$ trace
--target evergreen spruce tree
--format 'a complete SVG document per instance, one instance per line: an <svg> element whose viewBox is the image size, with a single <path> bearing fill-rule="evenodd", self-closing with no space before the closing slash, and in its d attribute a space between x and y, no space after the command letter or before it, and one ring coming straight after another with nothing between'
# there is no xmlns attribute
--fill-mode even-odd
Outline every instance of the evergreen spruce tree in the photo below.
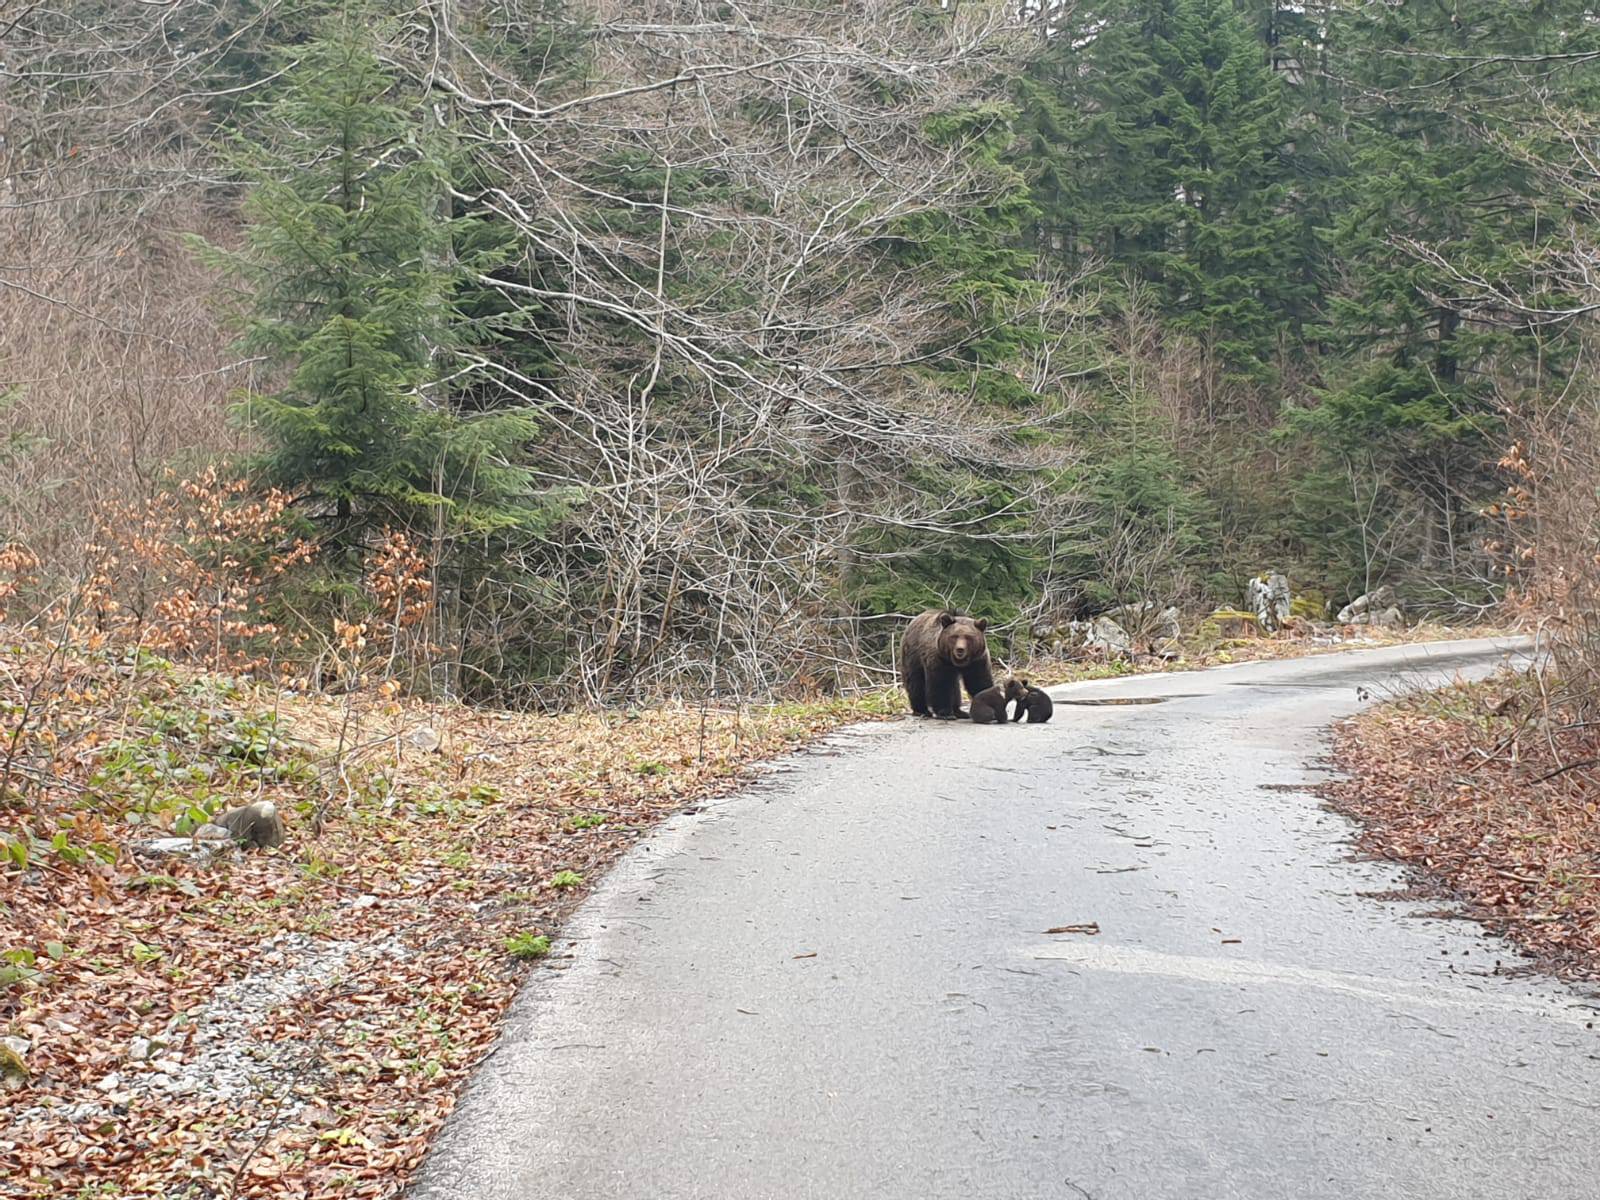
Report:
<svg viewBox="0 0 1600 1200"><path fill-rule="evenodd" d="M1335 590L1358 591L1388 569L1458 578L1472 569L1475 509L1495 488L1496 375L1526 378L1536 360L1548 366L1556 346L1510 324L1484 320L1459 299L1458 271L1524 296L1536 288L1526 271L1540 244L1561 231L1560 203L1546 199L1512 146L1535 113L1521 61L1594 47L1596 30L1569 0L1510 5L1487 0L1464 0L1446 8L1428 5L1332 7L1328 10L1323 51L1344 83L1317 117L1315 134L1332 171L1332 245L1341 284L1328 295L1322 329L1324 387L1289 423L1310 437L1321 458L1296 484L1294 503L1298 533L1344 571ZM1541 85L1548 98L1569 94L1580 81L1557 66Z"/></svg>
<svg viewBox="0 0 1600 1200"><path fill-rule="evenodd" d="M1234 0L1107 0L1084 7L1071 27L1060 30L1023 84L1022 99L1032 135L1025 157L1032 162L1040 221L1035 243L1046 254L1103 259L1114 279L1131 273L1156 288L1170 328L1204 338L1232 374L1258 381L1270 380L1283 333L1303 320L1311 294L1293 256L1302 234L1289 162L1291 131L1283 83Z"/></svg>
<svg viewBox="0 0 1600 1200"><path fill-rule="evenodd" d="M1038 319L1015 319L1043 298L1034 253L1021 244L1023 229L1035 214L1026 177L1003 156L1015 135L1016 109L1010 104L994 103L938 113L928 120L932 136L966 156L987 189L987 203L960 213L923 212L897 222L895 260L944 280L946 313L934 336L911 355L927 361L922 371L932 389L969 398L998 423L1015 424L1022 440L1042 435L1027 423L1045 402L1026 383L1019 364L1042 340ZM982 536L888 528L868 532L861 547L865 561L844 581L847 598L859 612L871 615L911 612L947 604L978 608L998 623L1011 620L1035 597L1038 576L1049 569L1051 530L1039 525L1007 472L992 465L950 461L922 466L905 483L918 492L939 497L950 523Z"/></svg>
<svg viewBox="0 0 1600 1200"><path fill-rule="evenodd" d="M1106 298L1106 346L1113 361L1100 384L1086 436L1085 491L1096 498L1092 556L1109 562L1130 536L1164 540L1194 576L1211 579L1220 601L1231 601L1227 573L1249 576L1248 558L1271 549L1274 514L1251 509L1281 398L1293 385L1282 364L1303 372L1299 332L1313 318L1322 265L1290 65L1302 27L1251 0L1089 0L1063 19L1020 84L1019 98L1028 139L1016 157L1029 176L1038 216L1028 241L1047 262L1100 265ZM1189 413L1165 413L1141 373L1191 357L1199 349L1206 391L1181 398ZM1112 351L1124 322L1135 319L1153 332L1119 353Z"/></svg>
<svg viewBox="0 0 1600 1200"><path fill-rule="evenodd" d="M238 409L267 443L257 465L267 481L303 494L308 512L328 525L335 546L355 546L373 526L427 521L427 528L479 533L518 524L534 515L527 475L517 462L534 428L523 408L464 416L443 383L467 334L454 303L469 268L456 255L468 232L440 201L448 192L448 168L430 123L403 107L358 15L345 15L303 47L238 154L247 187L245 244L237 251L211 254L235 276L244 298L243 350L261 358L275 389L247 396Z"/></svg>

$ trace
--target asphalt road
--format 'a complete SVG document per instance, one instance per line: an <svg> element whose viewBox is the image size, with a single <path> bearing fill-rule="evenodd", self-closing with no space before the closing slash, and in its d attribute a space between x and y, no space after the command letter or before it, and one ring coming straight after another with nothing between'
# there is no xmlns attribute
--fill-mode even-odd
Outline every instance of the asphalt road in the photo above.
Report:
<svg viewBox="0 0 1600 1200"><path fill-rule="evenodd" d="M1600 1193L1600 1012L1594 999L1553 982L1495 973L1517 956L1473 923L1430 915L1435 906L1373 898L1401 878L1390 866L1350 861L1350 826L1301 789L1318 777L1322 730L1372 692L1489 668L1502 648L1479 642L1383 650L1055 689L1058 700L1166 697L1155 704L1063 704L1043 728L907 720L847 729L736 797L672 821L617 868L570 926L566 969L537 971L515 1007L502 1045L479 1072L413 1193L415 1200L770 1198L1245 1200L1590 1200ZM1049 934L1048 928L1094 922L1099 934Z"/></svg>

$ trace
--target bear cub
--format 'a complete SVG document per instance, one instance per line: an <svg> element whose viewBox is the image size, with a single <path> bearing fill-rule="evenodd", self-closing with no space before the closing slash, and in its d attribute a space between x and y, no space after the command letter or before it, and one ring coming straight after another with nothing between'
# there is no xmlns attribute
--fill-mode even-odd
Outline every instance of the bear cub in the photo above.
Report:
<svg viewBox="0 0 1600 1200"><path fill-rule="evenodd" d="M1026 700L1025 685L1014 678L1008 678L1003 687L997 684L982 691L973 697L971 703L971 720L976 723L991 723L1004 724L1008 706L1013 701L1017 702L1019 715Z"/></svg>
<svg viewBox="0 0 1600 1200"><path fill-rule="evenodd" d="M1048 721L1053 713L1053 701L1045 691L1030 684L1027 680L1023 679L1019 687L1023 694L1018 701L1012 721L1020 721L1026 712L1029 723L1043 723Z"/></svg>

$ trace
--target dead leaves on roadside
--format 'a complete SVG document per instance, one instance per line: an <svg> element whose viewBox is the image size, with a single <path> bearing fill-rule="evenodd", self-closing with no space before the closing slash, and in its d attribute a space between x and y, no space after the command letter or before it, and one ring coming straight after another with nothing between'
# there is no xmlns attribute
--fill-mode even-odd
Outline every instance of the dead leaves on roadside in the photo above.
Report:
<svg viewBox="0 0 1600 1200"><path fill-rule="evenodd" d="M206 868L179 860L153 865L127 854L3 867L0 952L23 947L39 964L27 982L0 990L0 1034L23 1046L27 1079L0 1093L0 1174L6 1194L37 1199L105 1193L127 1200L177 1196L374 1199L399 1195L474 1066L492 1046L524 968L506 950L507 937L553 935L609 865L652 825L676 810L738 786L747 767L863 713L846 705L722 711L669 708L622 717L592 712L551 717L402 703L377 692L338 699L235 691L207 689L216 724L235 707L269 705L311 769L266 779L268 793L288 816L290 839L282 851L226 857ZM54 754L23 809L0 814L7 824L45 829L76 820L102 745L130 734L107 724L129 710L183 708L189 685L164 675L149 694L126 696L128 676L114 665L74 660L58 668L74 686L57 690L34 730L71 748ZM124 825L108 790L84 835L125 845L147 829ZM425 750L409 732L438 731Z"/></svg>
<svg viewBox="0 0 1600 1200"><path fill-rule="evenodd" d="M1600 979L1600 783L1591 760L1600 760L1600 731L1526 700L1520 680L1506 676L1385 705L1344 723L1337 733L1336 760L1351 776L1324 789L1333 806L1362 823L1361 850L1419 868L1443 892L1463 900L1469 913L1507 936L1545 968L1571 978Z"/></svg>

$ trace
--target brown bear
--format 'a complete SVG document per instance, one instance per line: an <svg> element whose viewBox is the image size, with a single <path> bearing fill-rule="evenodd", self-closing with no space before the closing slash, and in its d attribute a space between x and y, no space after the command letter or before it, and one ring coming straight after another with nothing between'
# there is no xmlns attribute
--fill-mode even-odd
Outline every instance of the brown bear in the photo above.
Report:
<svg viewBox="0 0 1600 1200"><path fill-rule="evenodd" d="M1046 691L1032 685L1028 680L1022 679L1021 684L1023 696L1017 705L1013 721L1020 721L1026 712L1029 723L1043 723L1048 721L1053 713L1053 701Z"/></svg>
<svg viewBox="0 0 1600 1200"><path fill-rule="evenodd" d="M972 697L971 718L974 723L1006 723L1008 705L1015 700L1020 714L1027 697L1026 685L1014 678L1008 678L1003 686L998 684L983 691Z"/></svg>
<svg viewBox="0 0 1600 1200"><path fill-rule="evenodd" d="M985 639L986 621L948 610L929 610L913 618L902 640L900 654L902 679L913 714L946 718L965 717L961 707L961 685L973 696L995 685Z"/></svg>

